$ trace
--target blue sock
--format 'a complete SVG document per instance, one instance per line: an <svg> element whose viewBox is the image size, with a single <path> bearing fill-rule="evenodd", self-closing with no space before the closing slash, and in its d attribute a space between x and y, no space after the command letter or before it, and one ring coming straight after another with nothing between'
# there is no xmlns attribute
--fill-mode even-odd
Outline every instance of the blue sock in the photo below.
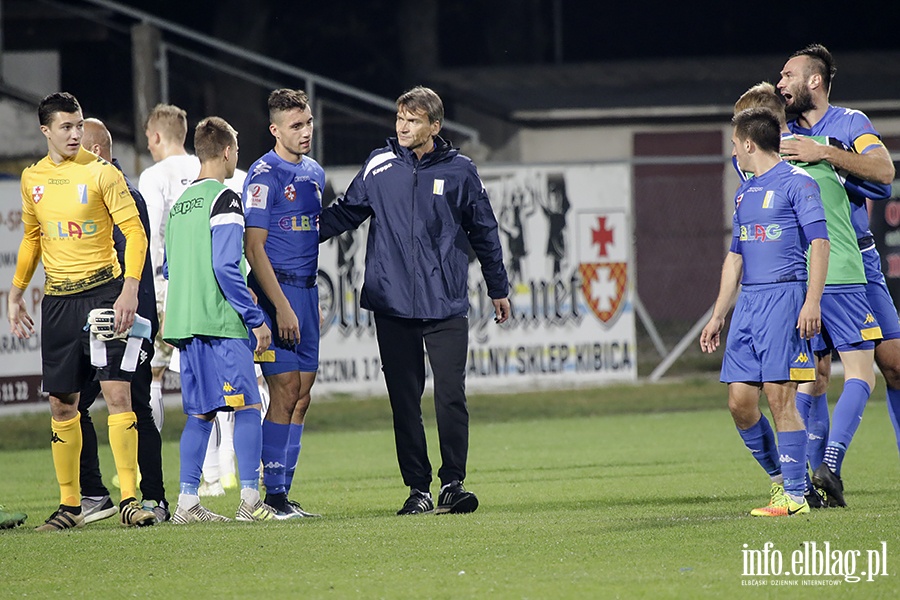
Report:
<svg viewBox="0 0 900 600"><path fill-rule="evenodd" d="M286 448L288 441L290 425L286 424L278 424L264 419L262 426L262 457L264 482L267 494L280 494L285 493L285 482Z"/></svg>
<svg viewBox="0 0 900 600"><path fill-rule="evenodd" d="M826 393L812 398L812 403L807 426L808 440L808 454L810 467L814 470L822 463L828 438L830 425L829 410Z"/></svg>
<svg viewBox="0 0 900 600"><path fill-rule="evenodd" d="M286 466L285 479L286 491L289 492L291 487L299 456L301 449L301 439L304 427L303 423L298 425L292 423L290 426L290 431L287 448L286 459Z"/></svg>
<svg viewBox="0 0 900 600"><path fill-rule="evenodd" d="M898 451L900 451L900 390L887 387L887 400L889 416L894 429L898 445Z"/></svg>
<svg viewBox="0 0 900 600"><path fill-rule="evenodd" d="M778 458L778 451L773 431L765 415L762 415L757 423L745 430L737 429L747 447L764 470L772 477L779 475L782 471Z"/></svg>
<svg viewBox="0 0 900 600"><path fill-rule="evenodd" d="M778 433L778 448L782 473L784 477L784 485L785 493L797 499L802 499L806 492L807 434L805 430Z"/></svg>
<svg viewBox="0 0 900 600"><path fill-rule="evenodd" d="M242 488L259 489L259 475L262 441L262 434L260 410L248 409L235 411L234 428L234 448L237 461L239 478Z"/></svg>
<svg viewBox="0 0 900 600"><path fill-rule="evenodd" d="M850 379L845 382L843 391L836 404L832 420L832 426L828 441L828 446L823 460L835 474L839 475L844 455L861 421L864 410L871 391L867 383L858 379ZM837 449L836 453L830 450L832 447Z"/></svg>
<svg viewBox="0 0 900 600"><path fill-rule="evenodd" d="M189 414L180 441L180 490L181 494L196 495L199 486L203 463L213 423Z"/></svg>

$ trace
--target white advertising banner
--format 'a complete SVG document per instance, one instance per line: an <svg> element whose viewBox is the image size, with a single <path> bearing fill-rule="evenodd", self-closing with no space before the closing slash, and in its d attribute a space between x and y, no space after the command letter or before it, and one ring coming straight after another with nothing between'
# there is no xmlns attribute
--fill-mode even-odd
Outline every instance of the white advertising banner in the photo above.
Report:
<svg viewBox="0 0 900 600"><path fill-rule="evenodd" d="M633 284L630 171L626 165L484 168L479 171L500 224L500 235L511 288L512 316L507 324L497 326L477 260L473 254L469 273L470 329L467 389L472 390L515 390L635 380L637 376ZM385 394L371 314L358 306L363 277L367 223L320 246L320 296L324 319L316 391ZM334 189L342 192L355 172L327 172Z"/></svg>
<svg viewBox="0 0 900 600"><path fill-rule="evenodd" d="M19 180L0 180L0 308L3 318L0 328L0 404L36 401L40 399L41 362L40 343L40 302L43 294L44 273L39 265L24 296L29 313L34 319L37 333L27 340L20 340L10 333L7 316L8 296L15 269L19 245L24 234L21 219L21 196Z"/></svg>
<svg viewBox="0 0 900 600"><path fill-rule="evenodd" d="M630 171L626 165L489 167L479 170L498 219L505 263L510 279L511 319L504 325L496 325L478 261L473 254L469 271L470 327L467 385L469 390L505 391L635 380L637 376L633 280ZM358 306L364 270L367 223L320 246L319 291L324 319L316 393L385 394L372 314ZM44 274L39 268L26 294L29 310L35 318L38 335L23 341L12 337L5 321L0 339L0 403L38 400L40 376L40 303ZM0 238L0 274L3 314L22 233L19 181L1 181L2 231ZM335 169L327 171L330 186L340 194L357 171Z"/></svg>

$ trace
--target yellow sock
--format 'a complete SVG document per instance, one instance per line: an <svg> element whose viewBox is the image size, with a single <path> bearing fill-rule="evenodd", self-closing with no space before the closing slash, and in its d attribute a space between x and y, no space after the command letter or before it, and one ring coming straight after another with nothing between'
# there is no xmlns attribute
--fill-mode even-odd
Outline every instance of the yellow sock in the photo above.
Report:
<svg viewBox="0 0 900 600"><path fill-rule="evenodd" d="M69 506L80 507L80 458L82 446L82 434L80 426L80 412L75 417L66 421L51 420L51 450L57 478L60 488L60 503Z"/></svg>
<svg viewBox="0 0 900 600"><path fill-rule="evenodd" d="M134 412L127 412L109 415L108 420L109 440L119 478L119 484L122 499L136 498L137 446L138 442L136 416Z"/></svg>

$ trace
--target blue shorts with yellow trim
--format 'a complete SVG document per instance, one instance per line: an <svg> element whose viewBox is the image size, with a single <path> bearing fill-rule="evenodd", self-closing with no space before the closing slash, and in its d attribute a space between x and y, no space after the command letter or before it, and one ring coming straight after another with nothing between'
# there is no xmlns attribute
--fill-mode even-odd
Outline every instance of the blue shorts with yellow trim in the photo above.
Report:
<svg viewBox="0 0 900 600"><path fill-rule="evenodd" d="M320 332L318 287L314 285L307 287L280 282L281 288L297 317L300 330L300 341L296 344L289 344L278 337L278 326L274 324L276 312L273 304L268 299L251 273L248 283L258 297L259 306L263 310L266 323L272 331L273 340L268 350L255 356L265 376L294 371L313 373L317 371L319 360ZM250 331L251 344L255 347L256 339Z"/></svg>
<svg viewBox="0 0 900 600"><path fill-rule="evenodd" d="M812 339L812 348L817 354L833 350L843 351L866 350L874 349L876 340L881 339L881 329L869 303L864 285L826 285L821 303L823 331Z"/></svg>
<svg viewBox="0 0 900 600"><path fill-rule="evenodd" d="M862 252L863 262L867 279L866 294L874 315L880 326L883 340L895 339L900 338L900 321L895 304L888 290L881 266L880 256L876 249L873 247Z"/></svg>
<svg viewBox="0 0 900 600"><path fill-rule="evenodd" d="M198 415L220 410L228 410L247 405L260 404L260 398L251 350L246 339L203 337L198 336L185 341L180 347L180 361L183 410L187 415Z"/></svg>
<svg viewBox="0 0 900 600"><path fill-rule="evenodd" d="M787 381L815 381L814 358L808 341L801 338L796 327L798 315L805 299L806 285L802 282L744 286L738 298L728 334L720 379L724 383L739 382L757 383Z"/></svg>

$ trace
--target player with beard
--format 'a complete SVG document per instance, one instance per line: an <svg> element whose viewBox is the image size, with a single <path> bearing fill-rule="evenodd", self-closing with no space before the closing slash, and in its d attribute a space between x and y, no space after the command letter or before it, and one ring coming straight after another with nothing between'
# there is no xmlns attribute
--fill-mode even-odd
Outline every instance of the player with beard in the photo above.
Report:
<svg viewBox="0 0 900 600"><path fill-rule="evenodd" d="M810 163L826 161L843 175L851 206L851 218L865 267L867 297L882 331L883 340L876 345L875 360L886 380L889 414L900 446L900 322L881 270L881 263L869 225L866 198L877 200L889 197L895 170L890 155L869 119L860 111L830 105L828 100L836 68L831 54L823 45L813 44L794 53L785 64L777 87L786 100L787 111L798 116L787 124L795 138L781 142L781 152L785 159ZM814 473L813 482L825 490L831 504L845 506L841 468L845 453L861 420L868 393L860 388L858 395L845 397L836 405L823 463ZM825 392L830 374L830 356L820 365L812 400L818 407L817 412L827 414ZM811 136L825 136L841 145L819 143Z"/></svg>

